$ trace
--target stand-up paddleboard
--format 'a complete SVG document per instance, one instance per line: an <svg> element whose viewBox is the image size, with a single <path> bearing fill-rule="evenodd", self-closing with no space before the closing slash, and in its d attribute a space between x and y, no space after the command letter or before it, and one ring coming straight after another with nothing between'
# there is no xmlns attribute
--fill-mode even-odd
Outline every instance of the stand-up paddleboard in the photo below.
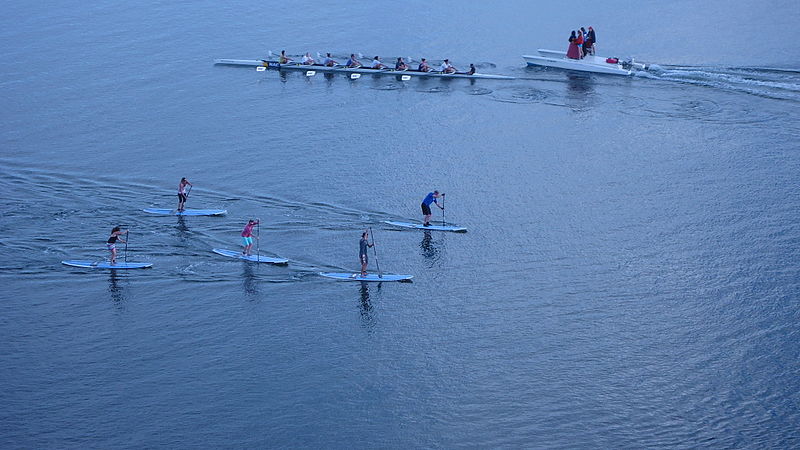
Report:
<svg viewBox="0 0 800 450"><path fill-rule="evenodd" d="M289 260L288 259L267 257L263 255L254 255L244 256L241 252L214 248L216 249L212 249L213 252L223 256L229 257L255 262L274 264L288 264Z"/></svg>
<svg viewBox="0 0 800 450"><path fill-rule="evenodd" d="M417 229L439 231L462 232L467 232L467 228L448 225L436 225L432 223L426 227L421 224L417 223L413 223L390 221L383 221L386 223L395 226L399 227Z"/></svg>
<svg viewBox="0 0 800 450"><path fill-rule="evenodd" d="M189 216L214 216L227 214L227 210L217 209L188 209L179 212L173 209L147 208L142 210L148 213L162 215Z"/></svg>
<svg viewBox="0 0 800 450"><path fill-rule="evenodd" d="M363 276L359 273L338 273L320 272L319 274L324 277L330 278L343 281L352 281L375 282L403 281L413 279L413 275L382 274L382 277L374 273L369 273L365 276Z"/></svg>
<svg viewBox="0 0 800 450"><path fill-rule="evenodd" d="M114 265L107 261L70 260L65 260L60 262L68 266L82 268L115 269L134 269L149 268L153 266L152 263L118 262Z"/></svg>

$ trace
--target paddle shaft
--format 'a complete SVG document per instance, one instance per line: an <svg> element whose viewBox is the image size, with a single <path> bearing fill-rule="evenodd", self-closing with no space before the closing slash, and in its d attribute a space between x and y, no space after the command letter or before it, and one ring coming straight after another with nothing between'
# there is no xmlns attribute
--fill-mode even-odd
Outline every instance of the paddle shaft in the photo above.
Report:
<svg viewBox="0 0 800 450"><path fill-rule="evenodd" d="M443 193L442 198L442 212L443 216L442 221L442 226L445 226L445 208L444 210L445 202L445 196Z"/></svg>
<svg viewBox="0 0 800 450"><path fill-rule="evenodd" d="M382 278L382 272L379 265L378 257L375 242L374 233L371 227L368 229L370 230L370 234L372 238L372 245L375 258L376 266L377 269L379 274L379 278Z"/></svg>
<svg viewBox="0 0 800 450"><path fill-rule="evenodd" d="M261 263L260 262L260 219L257 219L257 262Z"/></svg>
<svg viewBox="0 0 800 450"><path fill-rule="evenodd" d="M128 244L130 237L130 232L128 229L126 233L125 246L125 252L124 259L127 264L128 248Z"/></svg>

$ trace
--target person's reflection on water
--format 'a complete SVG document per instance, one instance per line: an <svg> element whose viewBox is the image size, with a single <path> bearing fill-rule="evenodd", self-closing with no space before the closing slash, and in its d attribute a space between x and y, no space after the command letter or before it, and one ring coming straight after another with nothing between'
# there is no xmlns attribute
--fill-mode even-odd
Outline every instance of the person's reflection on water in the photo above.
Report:
<svg viewBox="0 0 800 450"><path fill-rule="evenodd" d="M423 237L420 243L420 247L422 256L430 260L435 260L439 253L439 249L434 243L432 237L432 232L426 229L423 233Z"/></svg>
<svg viewBox="0 0 800 450"><path fill-rule="evenodd" d="M191 229L187 226L186 221L184 216L177 216L177 221L176 228L178 233L178 237L181 244L188 244L190 237Z"/></svg>
<svg viewBox="0 0 800 450"><path fill-rule="evenodd" d="M123 289L120 283L118 271L114 269L111 269L109 275L109 285L108 289L111 296L112 301L118 304L122 303L125 299Z"/></svg>
<svg viewBox="0 0 800 450"><path fill-rule="evenodd" d="M363 282L362 280L360 288L360 313L363 325L370 330L375 324L375 320L372 313L373 309L370 299L369 291L370 287L368 282ZM377 290L380 291L381 285L383 283L377 283Z"/></svg>
<svg viewBox="0 0 800 450"><path fill-rule="evenodd" d="M243 262L244 267L243 278L243 286L245 294L249 296L254 296L258 294L258 285L255 273L253 269L253 264Z"/></svg>

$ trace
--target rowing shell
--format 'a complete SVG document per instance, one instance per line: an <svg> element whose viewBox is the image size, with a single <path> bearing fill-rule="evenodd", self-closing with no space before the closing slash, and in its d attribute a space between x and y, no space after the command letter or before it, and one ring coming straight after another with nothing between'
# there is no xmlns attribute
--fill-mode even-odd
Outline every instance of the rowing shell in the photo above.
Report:
<svg viewBox="0 0 800 450"><path fill-rule="evenodd" d="M384 75L448 78L485 79L508 80L516 79L509 76L477 73L473 74L462 73L424 72L409 70L402 71L391 69L375 69L363 67L355 68L349 68L341 66L333 66L293 64L280 64L276 61L254 60L222 59L217 59L214 64L221 65L248 66L253 67L263 67L281 70L289 70L336 73L350 73Z"/></svg>
<svg viewBox="0 0 800 450"><path fill-rule="evenodd" d="M142 210L148 213L162 215L191 216L214 216L227 214L227 210L217 209L188 209L179 212L173 209L147 208Z"/></svg>
<svg viewBox="0 0 800 450"><path fill-rule="evenodd" d="M391 221L383 221L386 223L398 227L418 229L426 230L443 231L458 232L462 233L467 232L467 229L463 227L452 226L442 225L437 225L431 224L427 227L421 224L415 223L411 223Z"/></svg>
<svg viewBox="0 0 800 450"><path fill-rule="evenodd" d="M400 281L406 281L414 277L411 275L385 274L379 275L380 274L369 273L365 276L363 276L359 273L334 273L320 272L319 274L324 277L335 279L341 281L379 282Z"/></svg>
<svg viewBox="0 0 800 450"><path fill-rule="evenodd" d="M119 262L115 264L105 261L70 260L61 261L61 263L68 266L81 268L114 269L139 269L152 267L153 263Z"/></svg>
<svg viewBox="0 0 800 450"><path fill-rule="evenodd" d="M212 249L213 252L223 256L240 259L252 262L262 263L277 264L288 264L289 260L281 258L273 258L262 255L249 255L245 256L240 252L223 249L218 249L214 248L216 249Z"/></svg>

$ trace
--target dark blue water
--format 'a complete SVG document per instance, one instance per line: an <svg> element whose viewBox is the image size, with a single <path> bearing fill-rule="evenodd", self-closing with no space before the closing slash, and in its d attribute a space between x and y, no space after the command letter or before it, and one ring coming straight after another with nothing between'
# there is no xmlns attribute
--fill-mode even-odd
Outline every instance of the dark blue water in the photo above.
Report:
<svg viewBox="0 0 800 450"><path fill-rule="evenodd" d="M2 111L0 126L0 358L0 443L4 448L247 447L796 447L800 442L800 223L799 219L800 51L784 39L800 18L792 2L606 3L568 9L561 5L403 2L270 4L239 2L8 4L0 20ZM309 51L454 60L456 66L515 76L513 81L316 77L213 65L214 58L259 58L284 49L293 56ZM526 68L520 56L540 48L563 48L568 31L580 25L597 28L599 53L640 58L659 67L635 78L622 78ZM413 274L413 283L341 283L319 277L317 271L356 271L359 233L372 226L382 271ZM131 229L128 259L155 263L153 269L118 273L66 268L62 259L101 259L108 231L117 224ZM383 220L419 220L419 201L432 188L446 192L446 220L470 228L467 234L428 233L390 228ZM260 251L292 260L287 267L256 266L211 254L211 247L237 248L240 230L251 216L262 219ZM140 212L145 207L174 207L177 182L183 175L195 183L188 207L228 209L227 217L157 217Z"/></svg>

